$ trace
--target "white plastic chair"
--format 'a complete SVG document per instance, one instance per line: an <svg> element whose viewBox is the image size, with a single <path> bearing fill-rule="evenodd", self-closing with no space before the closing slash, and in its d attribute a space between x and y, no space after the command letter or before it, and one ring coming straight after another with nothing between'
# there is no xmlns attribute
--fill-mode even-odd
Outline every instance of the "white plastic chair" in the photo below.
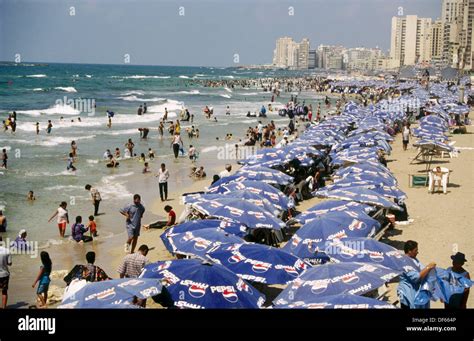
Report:
<svg viewBox="0 0 474 341"><path fill-rule="evenodd" d="M436 168L433 169L429 174L429 184L428 191L429 193L433 193L436 181L441 181L441 185L443 189L443 193L446 194L447 192L447 186L449 182L449 175L450 171L449 169L444 167L440 167L441 169L442 175L440 176L436 175Z"/></svg>

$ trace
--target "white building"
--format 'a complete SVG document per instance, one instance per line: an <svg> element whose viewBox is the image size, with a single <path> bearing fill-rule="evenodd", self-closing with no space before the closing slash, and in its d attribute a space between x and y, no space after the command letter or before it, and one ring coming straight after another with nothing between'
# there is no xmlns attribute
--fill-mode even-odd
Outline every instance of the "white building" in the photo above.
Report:
<svg viewBox="0 0 474 341"><path fill-rule="evenodd" d="M299 43L295 42L292 38L288 37L283 37L276 40L276 49L274 50L273 65L279 67L285 68L300 69L308 69L309 65L309 52L310 44L309 40L305 38Z"/></svg>
<svg viewBox="0 0 474 341"><path fill-rule="evenodd" d="M431 30L432 18L419 18L415 15L409 15L405 17L393 17L392 19L390 56L392 60L399 60L401 65L414 65L417 63L431 60Z"/></svg>

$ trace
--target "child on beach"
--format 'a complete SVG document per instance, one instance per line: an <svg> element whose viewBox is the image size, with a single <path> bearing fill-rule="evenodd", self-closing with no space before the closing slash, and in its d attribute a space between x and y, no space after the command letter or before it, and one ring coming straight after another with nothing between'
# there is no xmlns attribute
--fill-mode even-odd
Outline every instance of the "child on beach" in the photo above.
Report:
<svg viewBox="0 0 474 341"><path fill-rule="evenodd" d="M39 135L40 130L39 126L39 122L36 122L35 127L36 125L36 134Z"/></svg>
<svg viewBox="0 0 474 341"><path fill-rule="evenodd" d="M148 156L150 160L154 160L155 156L155 152L150 148L148 150Z"/></svg>
<svg viewBox="0 0 474 341"><path fill-rule="evenodd" d="M197 158L197 154L196 149L193 145L190 145L190 147L188 151L189 158L193 163L195 162Z"/></svg>
<svg viewBox="0 0 474 341"><path fill-rule="evenodd" d="M55 217L57 216L57 221L58 227L60 234L61 237L64 237L67 224L69 224L68 214L67 207L67 203L63 201L59 206L59 207L53 215L48 221L49 222Z"/></svg>
<svg viewBox="0 0 474 341"><path fill-rule="evenodd" d="M97 226L95 221L94 220L94 216L92 215L90 216L89 217L89 221L86 227L90 230L91 236L96 237L98 236L97 231Z"/></svg>
<svg viewBox="0 0 474 341"><path fill-rule="evenodd" d="M141 153L138 161L141 162L145 162L145 154L143 153Z"/></svg>
<svg viewBox="0 0 474 341"><path fill-rule="evenodd" d="M40 303L36 306L39 308L42 308L46 306L47 302L49 285L51 280L50 276L52 269L52 262L48 253L43 250L40 255L42 265L35 281L32 286L34 288L38 282L37 297Z"/></svg>
<svg viewBox="0 0 474 341"><path fill-rule="evenodd" d="M74 167L73 162L74 164L74 158L73 153L69 153L69 156L67 160L67 170L69 171L73 171L74 173L77 169Z"/></svg>
<svg viewBox="0 0 474 341"><path fill-rule="evenodd" d="M35 195L34 197L34 193L33 191L29 191L27 196L27 200L29 201L33 201L36 200Z"/></svg>

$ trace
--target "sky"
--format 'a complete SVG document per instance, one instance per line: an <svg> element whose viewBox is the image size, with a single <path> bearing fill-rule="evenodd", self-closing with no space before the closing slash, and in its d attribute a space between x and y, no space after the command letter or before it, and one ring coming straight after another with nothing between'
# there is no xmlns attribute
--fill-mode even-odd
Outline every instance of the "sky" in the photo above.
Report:
<svg viewBox="0 0 474 341"><path fill-rule="evenodd" d="M391 17L400 14L436 18L440 17L442 0L182 0L0 0L0 61L14 61L17 54L23 62L43 62L113 64L121 64L127 61L136 65L217 66L229 66L271 63L276 39L283 36L289 36L299 41L304 37L309 37L312 49L321 44L342 45L349 47L380 47L385 53L390 47Z"/></svg>

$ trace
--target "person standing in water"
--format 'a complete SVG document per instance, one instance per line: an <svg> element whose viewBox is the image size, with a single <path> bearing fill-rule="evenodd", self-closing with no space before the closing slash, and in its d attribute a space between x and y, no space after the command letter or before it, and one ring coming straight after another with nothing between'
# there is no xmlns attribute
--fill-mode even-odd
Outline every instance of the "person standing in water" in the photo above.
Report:
<svg viewBox="0 0 474 341"><path fill-rule="evenodd" d="M73 164L75 160L74 159L73 153L69 153L69 157L67 159L67 170L75 172L77 170Z"/></svg>
<svg viewBox="0 0 474 341"><path fill-rule="evenodd" d="M94 208L94 216L96 216L100 213L98 213L99 209L99 206L102 199L101 198L100 192L95 188L90 185L91 184L86 184L85 186L85 190L89 191L93 202Z"/></svg>
<svg viewBox="0 0 474 341"><path fill-rule="evenodd" d="M182 149L184 145L182 140L179 134L177 133L175 133L172 141L171 146L173 148L173 152L176 160L178 158L180 147L180 145Z"/></svg>
<svg viewBox="0 0 474 341"><path fill-rule="evenodd" d="M47 134L51 134L52 129L53 125L52 126L51 120L48 120L47 130Z"/></svg>
<svg viewBox="0 0 474 341"><path fill-rule="evenodd" d="M165 123L168 118L168 111L166 107L165 110L163 118L163 120Z"/></svg>
<svg viewBox="0 0 474 341"><path fill-rule="evenodd" d="M141 220L145 211L145 207L141 203L141 198L139 194L135 194L133 198L133 203L123 208L120 212L126 219L126 228L128 236L125 246L125 253L134 253L138 238L140 234Z"/></svg>
<svg viewBox="0 0 474 341"><path fill-rule="evenodd" d="M143 114L147 113L147 105L148 104L144 103L143 108Z"/></svg>
<svg viewBox="0 0 474 341"><path fill-rule="evenodd" d="M142 105L140 105L137 111L137 115L142 115L143 113Z"/></svg>
<svg viewBox="0 0 474 341"><path fill-rule="evenodd" d="M125 147L129 150L130 154L130 157L133 157L133 153L134 143L133 143L131 138L129 138L127 144L126 142Z"/></svg>
<svg viewBox="0 0 474 341"><path fill-rule="evenodd" d="M50 277L52 270L52 262L48 253L43 250L40 254L42 264L40 267L40 269L35 281L32 286L34 289L38 282L37 296L39 303L37 308L44 308L47 304L49 285L51 281Z"/></svg>
<svg viewBox="0 0 474 341"><path fill-rule="evenodd" d="M36 128L36 135L39 135L40 130L39 126L39 122L36 122L35 126Z"/></svg>
<svg viewBox="0 0 474 341"><path fill-rule="evenodd" d="M164 125L163 121L160 121L159 127L158 127L160 138L161 139L163 138L164 132Z"/></svg>
<svg viewBox="0 0 474 341"><path fill-rule="evenodd" d="M159 189L161 201L166 201L168 197L168 184L169 172L166 168L166 164L162 163L159 172L154 176L158 177L159 185Z"/></svg>
<svg viewBox="0 0 474 341"><path fill-rule="evenodd" d="M73 157L77 157L77 145L75 141L73 140L71 143L71 152L73 156Z"/></svg>
<svg viewBox="0 0 474 341"><path fill-rule="evenodd" d="M2 164L1 168L7 169L7 165L8 157L6 149L4 149L6 148L2 149Z"/></svg>
<svg viewBox="0 0 474 341"><path fill-rule="evenodd" d="M60 237L64 238L67 225L69 222L67 207L67 203L63 201L59 206L59 207L55 213L51 217L48 221L49 222L55 217L57 216L57 222L60 235Z"/></svg>

